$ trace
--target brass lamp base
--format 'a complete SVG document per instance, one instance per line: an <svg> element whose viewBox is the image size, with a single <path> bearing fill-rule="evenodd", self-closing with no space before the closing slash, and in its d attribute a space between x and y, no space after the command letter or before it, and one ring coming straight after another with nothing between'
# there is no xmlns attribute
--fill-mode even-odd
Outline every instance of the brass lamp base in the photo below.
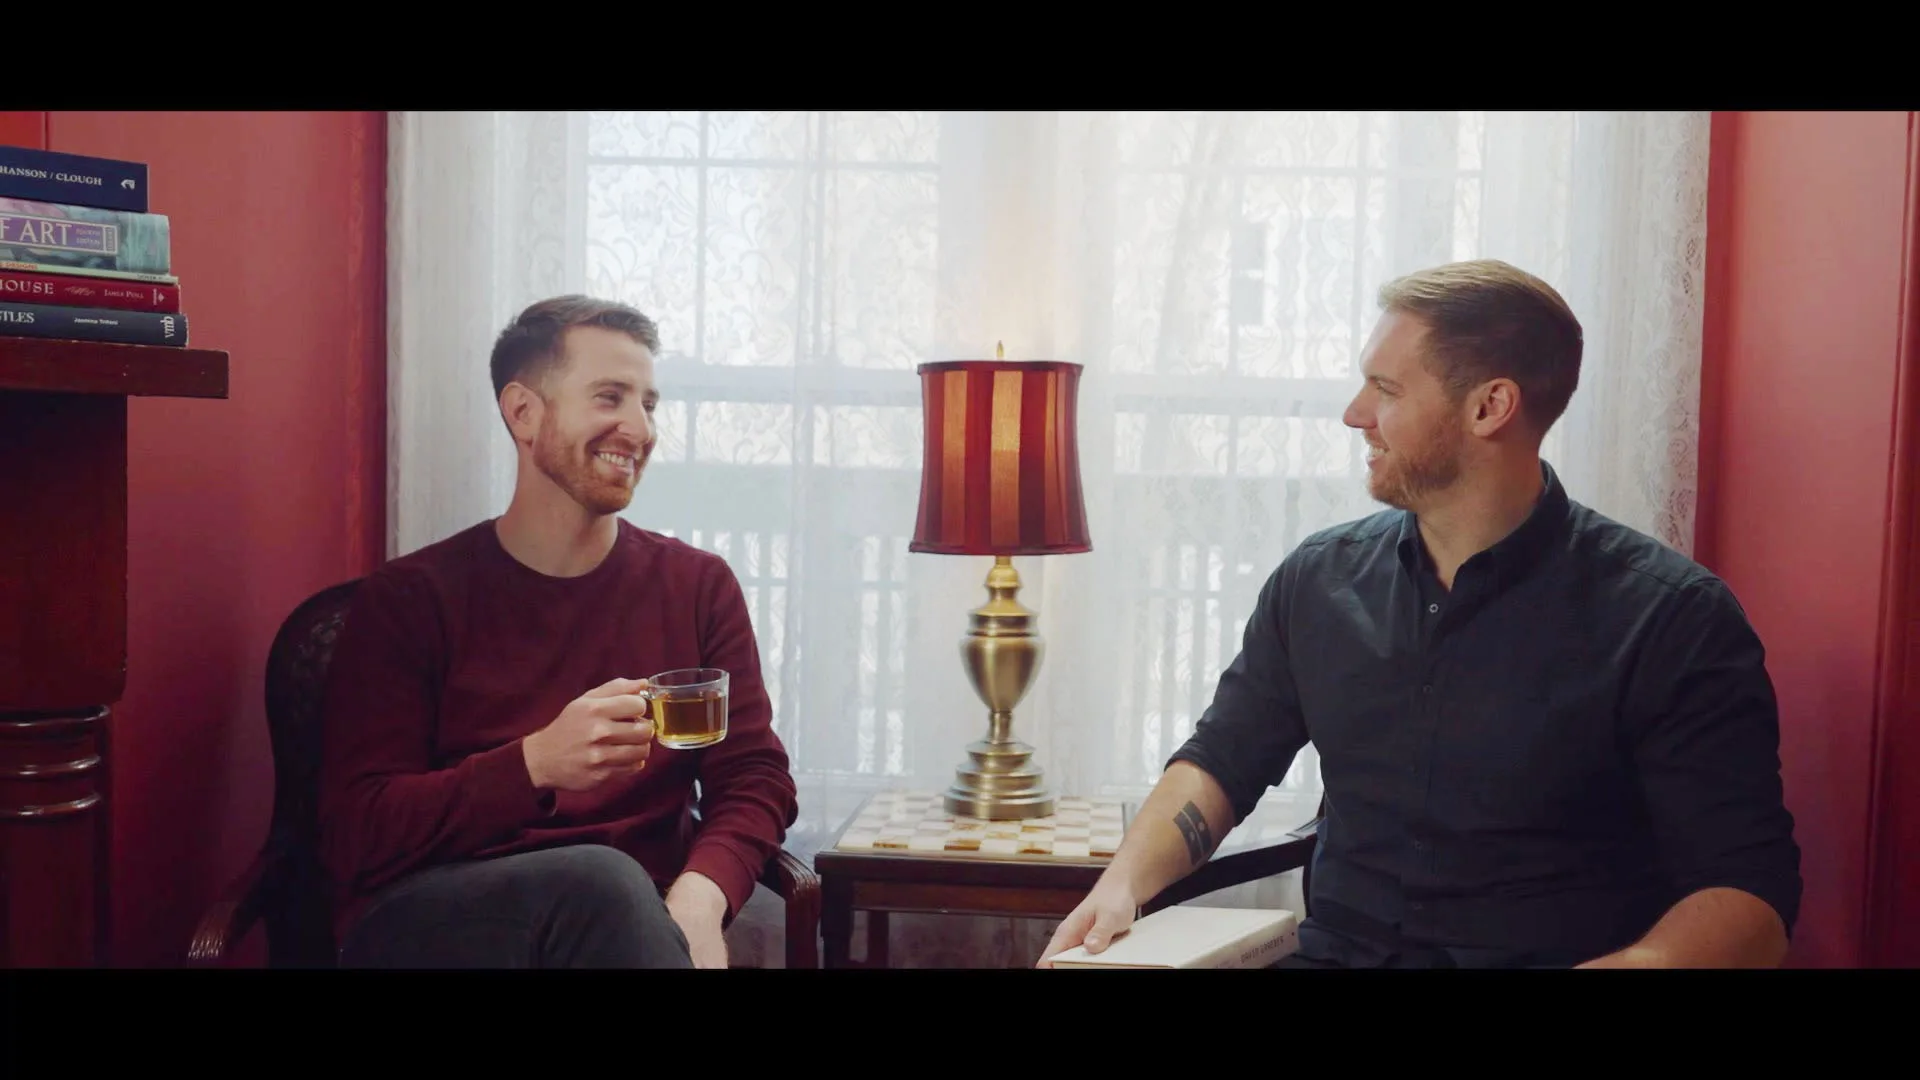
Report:
<svg viewBox="0 0 1920 1080"><path fill-rule="evenodd" d="M985 581L990 600L970 613L969 632L961 641L961 653L973 687L990 709L988 736L967 746L970 762L956 769L955 780L943 797L948 814L984 820L1012 820L1048 816L1054 812L1054 796L1044 785L1042 769L1031 763L1032 747L1011 738L1012 709L1026 694L1044 654L1044 643L1031 626L1035 613L1016 601L1020 580L1008 556L998 556Z"/></svg>

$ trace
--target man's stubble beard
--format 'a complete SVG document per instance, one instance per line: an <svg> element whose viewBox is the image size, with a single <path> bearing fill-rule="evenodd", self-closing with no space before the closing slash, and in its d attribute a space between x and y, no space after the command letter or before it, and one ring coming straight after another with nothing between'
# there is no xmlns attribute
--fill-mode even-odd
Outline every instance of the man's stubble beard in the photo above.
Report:
<svg viewBox="0 0 1920 1080"><path fill-rule="evenodd" d="M1378 501L1398 509L1412 510L1427 497L1450 487L1458 480L1463 470L1459 439L1460 425L1450 417L1445 426L1414 455L1398 449L1390 450L1385 460L1389 470L1385 475L1377 471L1368 477L1369 494Z"/></svg>
<svg viewBox="0 0 1920 1080"><path fill-rule="evenodd" d="M647 454L636 454L635 475L630 483L623 485L608 482L599 476L593 453L585 443L572 447L563 446L544 429L535 439L533 458L537 468L571 498L589 512L599 515L618 513L629 506L647 463Z"/></svg>

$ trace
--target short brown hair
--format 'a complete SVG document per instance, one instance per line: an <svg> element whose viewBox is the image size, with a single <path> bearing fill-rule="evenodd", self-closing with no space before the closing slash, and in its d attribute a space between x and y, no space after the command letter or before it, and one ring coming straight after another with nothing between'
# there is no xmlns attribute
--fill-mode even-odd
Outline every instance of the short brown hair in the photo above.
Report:
<svg viewBox="0 0 1920 1080"><path fill-rule="evenodd" d="M1381 308L1418 317L1428 327L1429 365L1456 401L1474 386L1497 377L1510 378L1520 387L1524 413L1541 436L1560 418L1577 386L1583 347L1583 328L1561 295L1543 280L1502 261L1486 259L1450 263L1401 277L1381 287L1378 300Z"/></svg>
<svg viewBox="0 0 1920 1080"><path fill-rule="evenodd" d="M516 381L537 386L560 363L565 332L577 326L595 326L623 332L657 354L660 347L657 327L650 318L626 304L579 295L564 295L537 302L520 313L499 335L492 351L490 369L496 400L509 383Z"/></svg>

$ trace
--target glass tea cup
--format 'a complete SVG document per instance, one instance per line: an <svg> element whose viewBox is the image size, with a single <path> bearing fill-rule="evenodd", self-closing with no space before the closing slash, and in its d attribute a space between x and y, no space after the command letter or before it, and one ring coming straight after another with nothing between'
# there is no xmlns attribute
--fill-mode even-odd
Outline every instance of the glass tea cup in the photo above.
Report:
<svg viewBox="0 0 1920 1080"><path fill-rule="evenodd" d="M727 735L729 672L711 668L688 668L668 671L647 678L648 686L639 692L649 701L648 715L652 718L655 742L670 749L692 749L718 744Z"/></svg>

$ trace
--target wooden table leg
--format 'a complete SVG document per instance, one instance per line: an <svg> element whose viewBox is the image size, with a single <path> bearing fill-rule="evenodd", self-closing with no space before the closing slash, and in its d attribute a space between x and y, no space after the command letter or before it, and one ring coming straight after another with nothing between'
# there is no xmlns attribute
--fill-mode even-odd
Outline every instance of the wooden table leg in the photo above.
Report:
<svg viewBox="0 0 1920 1080"><path fill-rule="evenodd" d="M4 932L0 934L0 968L94 966L105 962L107 891L106 723L108 708L60 713L0 713L0 913L5 915Z"/></svg>
<svg viewBox="0 0 1920 1080"><path fill-rule="evenodd" d="M852 967L850 949L853 925L852 894L852 882L833 875L821 875L822 910L821 919L821 930L823 946L823 967L828 969Z"/></svg>
<svg viewBox="0 0 1920 1080"><path fill-rule="evenodd" d="M126 400L125 396L0 391L0 967L89 967L103 964L107 867L108 708L124 694L126 673L127 499Z"/></svg>
<svg viewBox="0 0 1920 1080"><path fill-rule="evenodd" d="M885 911L868 911L867 933L866 966L885 969L889 964L889 913Z"/></svg>

